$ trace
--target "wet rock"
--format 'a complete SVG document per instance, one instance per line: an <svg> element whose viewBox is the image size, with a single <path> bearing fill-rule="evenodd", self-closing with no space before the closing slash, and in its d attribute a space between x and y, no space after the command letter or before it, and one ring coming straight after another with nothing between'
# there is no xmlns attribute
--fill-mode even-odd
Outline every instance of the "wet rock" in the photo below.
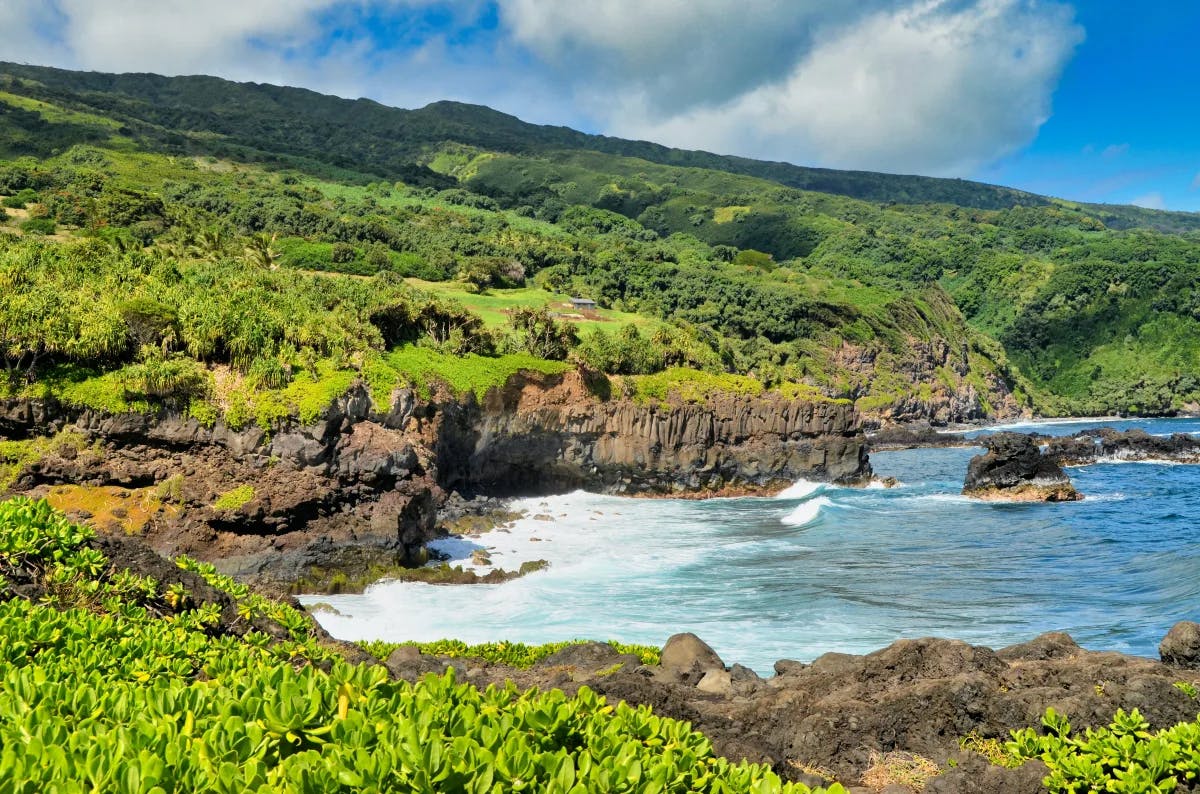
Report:
<svg viewBox="0 0 1200 794"><path fill-rule="evenodd" d="M1106 427L1094 430L1082 431L1072 436L1062 437L1046 437L1041 439L1046 445L1046 454L1064 465L1084 465L1101 460L1125 460L1130 461L1163 460L1187 463L1200 463L1200 441L1194 436L1179 433L1166 437L1154 436L1141 429L1121 431Z"/></svg>
<svg viewBox="0 0 1200 794"><path fill-rule="evenodd" d="M1200 669L1200 624L1189 621L1180 621L1169 630L1159 646L1160 659L1166 664L1189 669Z"/></svg>
<svg viewBox="0 0 1200 794"><path fill-rule="evenodd" d="M1058 502L1082 499L1059 464L1051 458L1044 455L1032 435L1003 432L981 439L988 452L970 459L962 493L979 499L996 500Z"/></svg>

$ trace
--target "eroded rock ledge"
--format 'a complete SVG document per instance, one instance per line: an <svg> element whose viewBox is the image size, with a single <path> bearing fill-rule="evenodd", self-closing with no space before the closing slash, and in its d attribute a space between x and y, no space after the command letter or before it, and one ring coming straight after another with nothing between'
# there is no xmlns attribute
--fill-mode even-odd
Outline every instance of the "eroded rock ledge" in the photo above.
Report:
<svg viewBox="0 0 1200 794"><path fill-rule="evenodd" d="M211 560L227 572L280 583L299 580L314 571L361 570L419 559L424 544L436 534L439 506L463 504L454 494L493 496L563 492L578 488L611 493L697 493L732 488L770 488L802 478L850 483L869 479L870 467L857 416L850 405L786 400L779 396L747 397L719 394L702 405L675 400L643 404L624 399L599 400L581 373L517 376L479 401L439 394L425 400L409 389L396 390L387 406L375 405L361 384L331 404L312 425L284 424L267 433L255 426L233 430L220 421L209 427L177 412L112 415L27 399L0 402L0 435L10 438L65 432L81 442L57 445L19 472L14 490L38 495L66 486L109 487L113 498L155 507L139 529L159 551ZM79 518L92 519L93 509L67 507ZM112 507L111 515L128 514L124 503Z"/></svg>
<svg viewBox="0 0 1200 794"><path fill-rule="evenodd" d="M1164 437L1154 436L1141 429L1121 431L1106 427L1095 430L1082 431L1071 436L1061 437L1039 436L1038 440L1045 444L1045 454L1065 466L1084 465L1098 462L1145 461L1162 460L1183 463L1200 463L1200 440L1193 436L1179 433Z"/></svg>

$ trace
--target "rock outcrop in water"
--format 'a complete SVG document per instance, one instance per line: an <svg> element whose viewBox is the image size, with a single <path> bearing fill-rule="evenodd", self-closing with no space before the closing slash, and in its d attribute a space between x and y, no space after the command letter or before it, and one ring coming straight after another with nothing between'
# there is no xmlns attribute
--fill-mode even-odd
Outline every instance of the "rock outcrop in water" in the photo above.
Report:
<svg viewBox="0 0 1200 794"><path fill-rule="evenodd" d="M1002 432L980 439L988 451L971 459L964 483L963 495L989 500L1055 502L1074 501L1082 498L1057 461L1043 454L1033 435Z"/></svg>
<svg viewBox="0 0 1200 794"><path fill-rule="evenodd" d="M218 563L226 572L284 583L348 572L363 582L390 566L419 558L424 544L435 535L439 507L449 502L458 511L464 503L454 493L485 495L545 494L581 488L612 493L705 493L730 488L769 488L801 478L856 483L871 476L865 442L852 406L828 402L789 401L777 396L751 397L719 395L700 405L676 399L642 404L626 399L597 399L582 374L517 377L479 401L439 395L427 400L408 389L396 390L388 406L375 405L362 385L332 403L313 424L286 423L267 433L255 425L235 430L218 421L210 427L176 412L113 415L27 400L0 402L0 435L11 438L66 431L76 442L57 444L17 473L15 489L37 496L49 493L78 518L94 519L102 495L105 515L128 517L133 504L149 513L140 525L122 527L141 532L163 554L184 553Z"/></svg>
<svg viewBox="0 0 1200 794"><path fill-rule="evenodd" d="M1077 433L1071 436L1059 437L1038 437L1046 446L1045 454L1064 466L1083 465L1104 461L1152 461L1161 460L1184 463L1200 463L1200 440L1188 434L1175 434L1165 437L1154 436L1141 429L1121 431L1106 427Z"/></svg>

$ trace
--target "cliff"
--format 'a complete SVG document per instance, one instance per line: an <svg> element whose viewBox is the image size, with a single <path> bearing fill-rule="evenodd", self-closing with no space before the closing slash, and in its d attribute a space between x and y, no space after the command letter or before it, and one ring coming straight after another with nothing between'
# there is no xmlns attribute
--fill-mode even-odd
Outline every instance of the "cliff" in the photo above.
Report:
<svg viewBox="0 0 1200 794"><path fill-rule="evenodd" d="M218 421L210 427L177 412L107 414L25 399L0 403L0 432L7 438L38 438L36 450L13 471L11 490L41 496L85 521L144 535L159 551L210 559L228 572L286 583L339 570L357 572L421 558L423 545L436 534L438 510L454 493L485 497L563 492L579 488L611 493L698 493L774 487L803 478L851 483L870 477L865 440L851 405L787 400L780 396L716 395L701 405L674 398L656 404L594 397L580 372L556 376L521 374L479 400L440 393L425 399L410 389L396 390L387 406L377 406L361 383L330 405L314 424L287 423L268 432L256 426L234 429Z"/></svg>

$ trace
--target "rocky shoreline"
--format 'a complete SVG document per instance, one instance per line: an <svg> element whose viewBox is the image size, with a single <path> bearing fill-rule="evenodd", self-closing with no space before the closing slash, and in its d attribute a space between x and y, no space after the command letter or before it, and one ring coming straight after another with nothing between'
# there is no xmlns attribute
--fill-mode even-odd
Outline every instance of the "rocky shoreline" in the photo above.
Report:
<svg viewBox="0 0 1200 794"><path fill-rule="evenodd" d="M395 390L386 405L377 405L363 383L325 407L316 422L231 428L219 420L208 426L178 411L114 414L71 408L43 400L0 401L0 436L9 439L44 437L38 456L21 464L9 491L50 499L72 517L141 536L164 555L186 554L215 563L224 572L284 590L296 582L386 571L426 562L425 544L449 530L486 524L508 496L561 493L580 488L604 493L680 495L763 492L803 479L864 484L871 476L865 437L852 405L828 401L790 400L774 393L756 397L720 393L698 404L671 397L661 403L599 398L590 391L586 374L576 371L559 375L521 374L479 399L440 392L424 397L409 389Z"/></svg>
<svg viewBox="0 0 1200 794"><path fill-rule="evenodd" d="M653 665L599 642L569 645L525 670L472 658L425 655L413 646L400 646L381 661L359 646L336 640L315 625L317 641L354 663L384 666L391 678L413 681L454 667L458 679L482 688L490 685L563 689L569 696L585 685L613 702L650 706L657 714L687 721L711 740L717 753L735 761L743 759L769 764L782 777L815 786L839 781L853 794L1028 794L1045 791L1046 766L1035 760L1016 768L994 765L996 751L1012 731L1039 725L1048 707L1068 716L1077 731L1108 724L1118 709L1140 711L1153 730L1195 720L1200 679L1200 623L1178 622L1159 644L1160 660L1083 649L1064 633L1050 633L998 650L940 638L903 639L868 654L826 653L807 663L783 658L774 664L774 675L764 677L739 664L728 664L698 637L684 632L668 638ZM156 554L138 538L96 537L88 545L103 552L113 573L124 569L165 583L182 582L194 600L188 608L216 605L218 617L210 632L239 636L253 629L275 638L286 637L287 629L263 616L244 619L229 596ZM17 572L8 584L14 597L36 600L45 594L45 583ZM1175 791L1197 791L1186 784Z"/></svg>
<svg viewBox="0 0 1200 794"><path fill-rule="evenodd" d="M149 495L178 511L154 511L137 531L161 555L190 554L279 593L308 577L353 572L386 575L387 567L422 562L425 544L441 531L478 531L510 517L507 498L518 493L553 493L578 487L628 495L710 496L768 492L802 478L863 485L872 475L859 418L845 405L727 397L709 404L644 405L590 398L583 380L570 374L561 378L518 378L479 401L397 391L382 410L362 386L332 404L316 423L272 429L208 427L177 413L107 415L24 400L0 405L0 431L9 438L52 433L57 440L17 473L15 489L36 496L57 488L109 489L119 505L104 514L126 519L135 500ZM1085 650L1059 632L999 650L934 638L902 640L867 655L828 653L808 663L781 659L768 679L722 659L693 635L676 635L664 646L662 664L649 666L599 643L571 647L527 670L398 650L385 662L392 676L411 679L452 666L471 683L564 688L569 694L585 684L611 699L651 705L658 713L691 721L727 757L770 763L785 778L816 784L838 779L853 791L913 791L862 786L888 757L921 758L936 770L924 792L1041 792L1045 768L1035 761L1015 770L992 765L976 750L1038 721L1048 706L1068 715L1079 729L1108 723L1116 709L1139 709L1156 728L1195 718L1198 705L1188 688L1200 685L1200 625L1181 622L1164 640L1158 660ZM1007 499L1032 486L1038 498L1075 493L1061 467L1111 459L1200 461L1200 444L1189 435L1158 438L1139 431L1084 431L1065 438L1002 432L981 441L926 428L879 432L877 447L987 445L988 453L973 460L967 480L978 494L1000 493ZM373 662L360 648L331 640L353 661ZM109 552L138 543L113 538ZM95 517L93 506L75 509L75 517ZM135 550L124 555L142 565L147 553Z"/></svg>
<svg viewBox="0 0 1200 794"><path fill-rule="evenodd" d="M1042 791L1046 768L1038 761L1013 769L990 764L980 752L1008 739L1010 731L1038 725L1047 707L1068 715L1079 730L1108 724L1117 709L1138 709L1156 729L1195 718L1198 706L1187 685L1200 679L1200 625L1180 622L1164 639L1159 660L1082 649L1065 633L1051 633L999 650L938 638L906 639L864 656L830 652L809 663L780 659L772 677L764 678L738 664L728 665L694 634L679 634L666 641L659 665L645 665L601 642L568 647L525 671L472 659L424 656L413 647L400 647L385 662L393 676L411 680L455 666L461 678L482 687L512 681L520 687L560 688L570 694L585 685L611 699L649 705L658 713L689 721L712 740L718 752L734 760L744 759L770 764L783 778L818 785L838 780L852 792L901 794L919 789L908 786L887 787L887 758L920 758L931 773L922 789L929 794L1031 794Z"/></svg>

